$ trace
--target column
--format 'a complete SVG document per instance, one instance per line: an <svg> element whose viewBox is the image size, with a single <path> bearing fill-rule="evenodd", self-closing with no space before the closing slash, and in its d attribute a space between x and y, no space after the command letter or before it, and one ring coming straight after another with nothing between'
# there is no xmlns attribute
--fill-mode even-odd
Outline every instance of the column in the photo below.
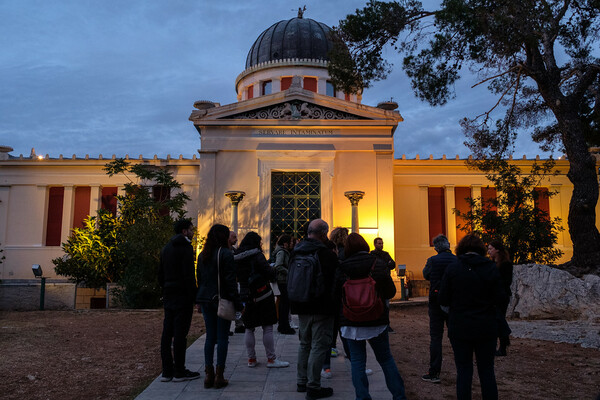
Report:
<svg viewBox="0 0 600 400"><path fill-rule="evenodd" d="M421 247L430 247L429 232L429 215L428 198L428 194L429 184L420 184L419 187L418 197L419 211L419 220L420 222L418 231L419 233L419 243L421 243Z"/></svg>
<svg viewBox="0 0 600 400"><path fill-rule="evenodd" d="M549 192L555 193L549 200L549 204L550 218L561 217L562 226L566 229L557 233L557 246L563 247L567 245L565 238L565 232L569 233L568 232L567 218L564 218L562 203L562 195L561 190L562 184L550 184ZM597 216L599 215L597 211Z"/></svg>
<svg viewBox="0 0 600 400"><path fill-rule="evenodd" d="M444 188L445 207L447 234L448 239L453 248L456 244L456 216L453 211L454 208L456 208L455 201L455 185L445 185Z"/></svg>
<svg viewBox="0 0 600 400"><path fill-rule="evenodd" d="M317 77L317 93L321 94L326 95L327 91L327 82L326 78L321 77Z"/></svg>
<svg viewBox="0 0 600 400"><path fill-rule="evenodd" d="M482 185L480 184L475 184L471 185L471 198L473 199L474 203L474 207L481 207L482 205ZM478 226L473 226L474 229L479 229L482 227Z"/></svg>
<svg viewBox="0 0 600 400"><path fill-rule="evenodd" d="M74 185L71 184L67 185L65 183L64 187L63 210L62 220L61 235L61 243L66 242L70 234L72 227L73 214L74 200Z"/></svg>
<svg viewBox="0 0 600 400"><path fill-rule="evenodd" d="M102 190L100 184L91 184L90 187L91 187L90 198L89 215L94 218L97 214L97 212L101 207L101 200Z"/></svg>
<svg viewBox="0 0 600 400"><path fill-rule="evenodd" d="M238 204L241 202L245 195L245 192L241 191L227 191L224 195L230 199L231 203L231 230L237 234L238 230Z"/></svg>
<svg viewBox="0 0 600 400"><path fill-rule="evenodd" d="M352 225L351 227L352 233L359 233L359 226L358 207L358 203L364 196L365 192L361 191L348 191L343 194L350 200L352 208Z"/></svg>
<svg viewBox="0 0 600 400"><path fill-rule="evenodd" d="M281 91L281 77L276 77L272 78L272 93L276 93Z"/></svg>

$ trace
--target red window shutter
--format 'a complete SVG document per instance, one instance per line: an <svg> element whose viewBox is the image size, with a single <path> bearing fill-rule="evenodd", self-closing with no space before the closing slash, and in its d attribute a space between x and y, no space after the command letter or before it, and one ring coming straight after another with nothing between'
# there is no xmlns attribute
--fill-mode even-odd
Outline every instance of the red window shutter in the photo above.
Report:
<svg viewBox="0 0 600 400"><path fill-rule="evenodd" d="M87 186L85 187L75 187L75 197L74 206L73 223L72 228L83 228L83 221L89 216L90 208L91 187Z"/></svg>
<svg viewBox="0 0 600 400"><path fill-rule="evenodd" d="M47 220L46 241L46 246L60 246L61 242L62 219L63 213L64 187L50 187L49 192Z"/></svg>
<svg viewBox="0 0 600 400"><path fill-rule="evenodd" d="M317 79L315 78L309 77L305 77L304 80L304 89L317 93Z"/></svg>
<svg viewBox="0 0 600 400"><path fill-rule="evenodd" d="M433 238L440 234L446 234L445 207L444 188L440 187L430 187L428 190L428 202L429 224L429 242L431 246Z"/></svg>
<svg viewBox="0 0 600 400"><path fill-rule="evenodd" d="M117 210L117 200L115 196L117 195L117 187L103 187L102 190L101 205L101 209L105 209L110 211L114 217L116 216Z"/></svg>
<svg viewBox="0 0 600 400"><path fill-rule="evenodd" d="M549 204L549 195L548 188L545 188L541 187L539 188L535 188L535 192L536 191L538 195L537 199L535 199L534 203L535 207L547 213L547 214L549 218L550 213Z"/></svg>
<svg viewBox="0 0 600 400"><path fill-rule="evenodd" d="M249 86L247 90L248 95L247 97L248 99L252 99L253 97L253 90L254 86L252 85L253 86Z"/></svg>
<svg viewBox="0 0 600 400"><path fill-rule="evenodd" d="M482 201L484 206L491 211L495 213L497 213L497 208L495 205L490 207L490 205L489 201L496 198L497 196L496 188L494 187L482 187L481 192Z"/></svg>
<svg viewBox="0 0 600 400"><path fill-rule="evenodd" d="M466 199L471 197L471 187L455 187L455 208L462 213L467 213L472 210L469 203ZM458 242L468 233L458 228L459 224L461 227L466 225L466 221L464 218L457 216L456 219L457 228L456 229L456 241Z"/></svg>
<svg viewBox="0 0 600 400"><path fill-rule="evenodd" d="M291 87L292 77L284 77L282 78L281 79L281 91L289 89L290 85Z"/></svg>

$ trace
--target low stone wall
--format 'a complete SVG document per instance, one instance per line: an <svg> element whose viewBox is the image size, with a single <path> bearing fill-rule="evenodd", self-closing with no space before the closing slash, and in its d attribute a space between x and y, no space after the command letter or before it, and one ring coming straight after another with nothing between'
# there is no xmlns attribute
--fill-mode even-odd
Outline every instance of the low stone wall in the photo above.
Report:
<svg viewBox="0 0 600 400"><path fill-rule="evenodd" d="M0 283L0 310L40 310L41 279L31 280L11 280ZM72 310L75 306L75 284L59 279L47 279L45 286L44 309L51 310Z"/></svg>
<svg viewBox="0 0 600 400"><path fill-rule="evenodd" d="M550 319L571 320L582 319L600 322L600 277L595 275L587 275L582 278L578 278L563 270L542 265L514 265L512 289L513 294L507 312L507 317L529 319Z"/></svg>

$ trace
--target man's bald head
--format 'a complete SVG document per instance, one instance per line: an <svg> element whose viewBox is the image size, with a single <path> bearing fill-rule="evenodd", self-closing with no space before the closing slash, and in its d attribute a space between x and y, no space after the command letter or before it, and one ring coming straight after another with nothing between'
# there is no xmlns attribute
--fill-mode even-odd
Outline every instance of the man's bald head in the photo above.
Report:
<svg viewBox="0 0 600 400"><path fill-rule="evenodd" d="M329 226L324 220L320 219L315 219L310 222L308 228L307 237L325 242L327 241L327 235L329 230Z"/></svg>

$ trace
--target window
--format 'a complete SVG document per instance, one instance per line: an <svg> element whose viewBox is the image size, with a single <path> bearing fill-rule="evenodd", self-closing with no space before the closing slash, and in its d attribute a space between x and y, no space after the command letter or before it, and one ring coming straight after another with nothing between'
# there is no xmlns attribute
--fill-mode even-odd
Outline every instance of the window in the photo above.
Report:
<svg viewBox="0 0 600 400"><path fill-rule="evenodd" d="M281 80L281 90L283 91L289 89L289 88L291 85L292 81L292 77L282 77Z"/></svg>
<svg viewBox="0 0 600 400"><path fill-rule="evenodd" d="M491 201L497 198L496 187L484 187L481 189L482 205L483 205L485 210L495 213L497 213L497 206L492 204Z"/></svg>
<svg viewBox="0 0 600 400"><path fill-rule="evenodd" d="M159 185L157 185L152 187L153 195L154 200L157 202L163 202L170 199L170 188ZM160 209L159 214L162 216L168 215L169 211L168 208L164 207Z"/></svg>
<svg viewBox="0 0 600 400"><path fill-rule="evenodd" d="M534 189L537 194L534 200L534 204L536 208L543 212L548 219L550 215L549 202L549 193L547 188L540 187Z"/></svg>
<svg viewBox="0 0 600 400"><path fill-rule="evenodd" d="M101 209L105 209L111 212L113 216L116 216L117 210L117 201L116 197L117 193L117 187L102 187L101 204Z"/></svg>
<svg viewBox="0 0 600 400"><path fill-rule="evenodd" d="M253 94L253 90L254 86L252 85L248 87L247 92L247 99L252 99L254 95Z"/></svg>
<svg viewBox="0 0 600 400"><path fill-rule="evenodd" d="M304 89L317 93L317 79L313 77L304 77L303 81Z"/></svg>
<svg viewBox="0 0 600 400"><path fill-rule="evenodd" d="M45 246L60 246L61 242L62 214L63 214L64 187L50 187L49 190L48 209L47 218L46 241Z"/></svg>
<svg viewBox="0 0 600 400"><path fill-rule="evenodd" d="M345 95L344 97L346 101L350 101L350 94L346 93L343 95Z"/></svg>
<svg viewBox="0 0 600 400"><path fill-rule="evenodd" d="M75 196L72 228L82 228L84 220L89 216L90 206L91 188L88 186L81 187L75 187Z"/></svg>
<svg viewBox="0 0 600 400"><path fill-rule="evenodd" d="M272 81L270 80L268 81L266 81L262 82L262 95L267 95L272 93Z"/></svg>
<svg viewBox="0 0 600 400"><path fill-rule="evenodd" d="M327 81L326 84L326 95L329 96L333 97L337 97L337 92L332 82L331 81Z"/></svg>
<svg viewBox="0 0 600 400"><path fill-rule="evenodd" d="M429 225L429 244L432 245L433 238L440 234L446 234L445 196L444 193L444 188L440 187L430 187L428 190L428 203Z"/></svg>
<svg viewBox="0 0 600 400"><path fill-rule="evenodd" d="M466 198L471 198L471 187L455 187L455 208L462 213L467 213L472 210L469 203ZM460 216L456 216L456 241L458 242L468 233L458 228L459 224L462 227L466 225L466 220Z"/></svg>

